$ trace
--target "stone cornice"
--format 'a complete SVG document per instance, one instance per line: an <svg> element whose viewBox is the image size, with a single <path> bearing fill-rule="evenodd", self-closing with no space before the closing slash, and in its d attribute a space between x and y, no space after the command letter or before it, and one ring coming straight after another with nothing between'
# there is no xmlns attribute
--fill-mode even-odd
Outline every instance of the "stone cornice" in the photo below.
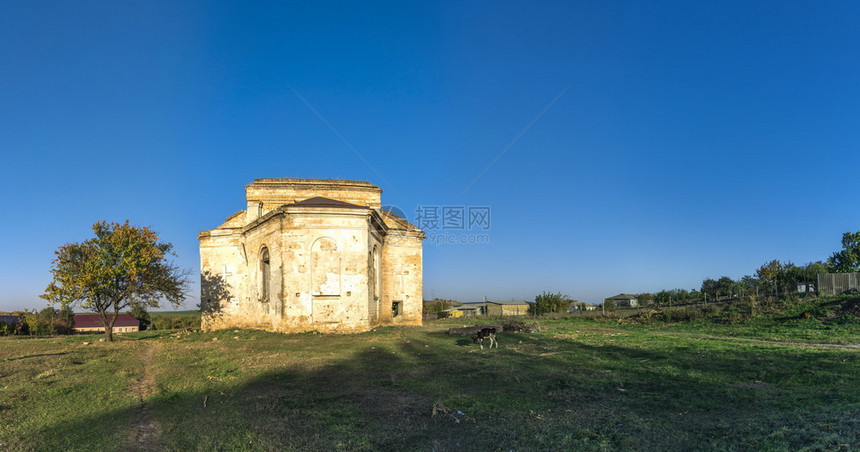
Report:
<svg viewBox="0 0 860 452"><path fill-rule="evenodd" d="M319 189L371 191L379 193L383 192L379 187L367 181L341 180L333 179L300 179L278 178L261 178L259 179L254 179L253 183L246 186L246 190L252 187L257 187L261 188L266 187L310 188Z"/></svg>

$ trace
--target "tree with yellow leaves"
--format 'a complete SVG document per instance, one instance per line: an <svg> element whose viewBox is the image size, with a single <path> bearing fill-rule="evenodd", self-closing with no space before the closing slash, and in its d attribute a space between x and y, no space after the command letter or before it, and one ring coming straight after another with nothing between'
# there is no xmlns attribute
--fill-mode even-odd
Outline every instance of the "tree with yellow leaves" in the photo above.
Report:
<svg viewBox="0 0 860 452"><path fill-rule="evenodd" d="M148 228L132 226L127 220L123 224L100 221L93 225L95 237L80 243L71 243L60 246L52 263L53 281L48 285L42 298L65 307L74 306L97 312L104 323L107 341L113 341L112 330L120 311L133 306L158 307L163 299L177 307L184 299L188 283L187 272L181 271L168 260L172 253L172 244L160 242L155 232Z"/></svg>

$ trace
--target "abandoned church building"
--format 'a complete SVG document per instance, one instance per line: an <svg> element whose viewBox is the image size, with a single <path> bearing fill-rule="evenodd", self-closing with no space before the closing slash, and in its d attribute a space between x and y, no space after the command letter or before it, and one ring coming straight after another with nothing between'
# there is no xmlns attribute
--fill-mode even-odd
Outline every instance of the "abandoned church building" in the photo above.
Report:
<svg viewBox="0 0 860 452"><path fill-rule="evenodd" d="M251 328L282 332L361 332L380 325L398 324L420 325L422 321L422 244L425 234L405 219L381 208L381 188L363 181L312 179L257 179L245 188L247 209L233 214L215 229L200 232L202 326L206 330L229 328Z"/></svg>

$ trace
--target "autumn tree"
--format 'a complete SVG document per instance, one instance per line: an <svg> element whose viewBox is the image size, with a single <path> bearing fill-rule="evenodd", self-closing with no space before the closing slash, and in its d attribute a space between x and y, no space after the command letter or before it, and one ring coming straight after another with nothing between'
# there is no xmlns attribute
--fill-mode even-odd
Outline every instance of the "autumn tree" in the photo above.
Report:
<svg viewBox="0 0 860 452"><path fill-rule="evenodd" d="M56 331L54 327L54 322L58 312L55 308L49 306L37 312L37 311L28 312L24 317L24 321L27 327L29 334L37 336L46 336L56 334Z"/></svg>
<svg viewBox="0 0 860 452"><path fill-rule="evenodd" d="M763 281L772 282L774 289L778 287L777 279L783 271L783 265L777 260L773 260L770 262L766 263L756 270L756 276Z"/></svg>
<svg viewBox="0 0 860 452"><path fill-rule="evenodd" d="M156 233L147 227L131 226L127 220L124 224L99 221L92 226L95 237L80 243L71 243L60 246L52 263L53 279L41 297L64 307L75 306L98 313L103 321L107 341L112 341L112 330L120 311L136 305L157 308L164 300L177 307L184 299L184 290L188 283L186 272L181 271L166 259L172 254L172 244L159 241Z"/></svg>

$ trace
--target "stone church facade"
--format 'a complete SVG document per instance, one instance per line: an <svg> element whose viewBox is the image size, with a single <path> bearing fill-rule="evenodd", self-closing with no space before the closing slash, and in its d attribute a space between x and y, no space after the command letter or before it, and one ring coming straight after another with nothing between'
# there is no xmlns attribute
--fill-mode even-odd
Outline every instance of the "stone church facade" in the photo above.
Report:
<svg viewBox="0 0 860 452"><path fill-rule="evenodd" d="M230 216L217 228L199 233L201 265L201 304L203 329L250 328L281 332L361 332L380 325L420 325L422 321L422 244L425 234L405 219L381 208L381 188L368 182L319 179L257 179L245 188L247 208Z"/></svg>

